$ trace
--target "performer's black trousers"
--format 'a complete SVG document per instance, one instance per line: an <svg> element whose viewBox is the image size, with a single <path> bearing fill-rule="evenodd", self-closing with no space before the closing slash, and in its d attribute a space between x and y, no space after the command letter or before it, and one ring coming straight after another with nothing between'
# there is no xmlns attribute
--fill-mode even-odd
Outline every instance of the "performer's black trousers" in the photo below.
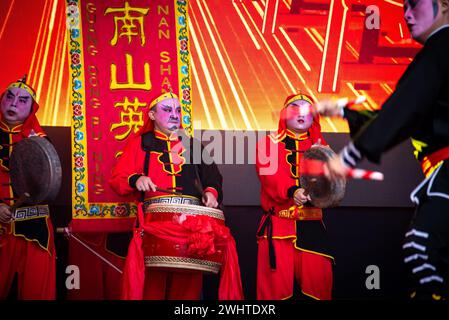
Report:
<svg viewBox="0 0 449 320"><path fill-rule="evenodd" d="M411 297L419 299L448 299L449 295L448 287L449 281L449 162L447 159L415 193L415 202L418 202L414 218L410 228L406 234L404 245L404 261L409 270L413 286L412 290Z"/></svg>

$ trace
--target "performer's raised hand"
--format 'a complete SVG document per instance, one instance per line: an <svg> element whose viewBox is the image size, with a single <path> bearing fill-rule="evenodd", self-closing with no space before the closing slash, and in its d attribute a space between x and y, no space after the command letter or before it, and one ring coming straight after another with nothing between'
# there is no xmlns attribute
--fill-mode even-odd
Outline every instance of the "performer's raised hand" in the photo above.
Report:
<svg viewBox="0 0 449 320"><path fill-rule="evenodd" d="M306 195L305 189L301 188L297 189L299 190L296 190L293 197L295 205L299 205L298 206L305 204L306 202L311 200L310 196L308 195Z"/></svg>
<svg viewBox="0 0 449 320"><path fill-rule="evenodd" d="M9 206L5 204L1 203L0 206L0 222L3 223L7 223L11 222L12 218L12 213Z"/></svg>
<svg viewBox="0 0 449 320"><path fill-rule="evenodd" d="M150 191L156 192L157 185L154 184L151 179L147 176L141 176L136 182L136 186L137 190L145 192Z"/></svg>
<svg viewBox="0 0 449 320"><path fill-rule="evenodd" d="M360 104L366 101L366 96L358 96L355 100L351 100L347 98L334 99L330 99L319 101L315 104L313 110L314 114L318 113L325 116L332 117L337 116L344 117L344 108L350 108L354 105Z"/></svg>
<svg viewBox="0 0 449 320"><path fill-rule="evenodd" d="M337 102L339 101L334 99L330 99L328 100L321 100L314 104L314 108L313 109L315 113L319 113L321 115L330 117L337 116L342 116L342 109L343 109L342 105Z"/></svg>
<svg viewBox="0 0 449 320"><path fill-rule="evenodd" d="M341 156L342 155L336 155L328 160L324 167L324 173L327 178L331 180L339 179L344 178L346 177L350 169L350 168L345 165Z"/></svg>
<svg viewBox="0 0 449 320"><path fill-rule="evenodd" d="M202 199L203 204L207 207L214 208L218 207L218 203L217 199L213 193L209 192L205 192Z"/></svg>

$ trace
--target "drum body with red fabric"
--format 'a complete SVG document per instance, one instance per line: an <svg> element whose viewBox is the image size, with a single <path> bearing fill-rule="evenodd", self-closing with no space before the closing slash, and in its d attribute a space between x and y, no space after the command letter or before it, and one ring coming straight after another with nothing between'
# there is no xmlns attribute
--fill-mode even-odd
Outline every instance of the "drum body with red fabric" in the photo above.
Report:
<svg viewBox="0 0 449 320"><path fill-rule="evenodd" d="M220 241L218 230L225 227L223 211L193 204L179 204L153 203L146 207L145 227L152 225L157 232L146 232L143 239L143 245L146 267L175 271L200 271L210 273L219 273L222 264L224 249L224 243Z"/></svg>

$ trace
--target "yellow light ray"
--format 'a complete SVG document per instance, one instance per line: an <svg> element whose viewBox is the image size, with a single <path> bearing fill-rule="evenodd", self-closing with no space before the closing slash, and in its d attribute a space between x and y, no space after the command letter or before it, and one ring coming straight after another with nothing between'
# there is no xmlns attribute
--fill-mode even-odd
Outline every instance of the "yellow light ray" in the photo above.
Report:
<svg viewBox="0 0 449 320"><path fill-rule="evenodd" d="M365 94L363 94L358 92L351 83L348 82L346 83L348 87L356 96L356 97L360 97L361 96ZM370 102L368 98L369 97L365 97L367 98L367 102L365 102L362 104L366 109L370 110L374 110L374 108L368 103Z"/></svg>
<svg viewBox="0 0 449 320"><path fill-rule="evenodd" d="M271 32L273 33L271 34L274 34L276 23L278 10L279 4L279 0L276 0L274 16L273 21L272 28Z"/></svg>
<svg viewBox="0 0 449 320"><path fill-rule="evenodd" d="M336 126L334 124L332 120L328 117L324 117L324 118L332 129L334 133L335 132L338 132L338 130Z"/></svg>
<svg viewBox="0 0 449 320"><path fill-rule="evenodd" d="M312 27L310 29L311 31L319 42L322 44L320 45L324 45L324 41L325 41L323 37L321 35L316 28Z"/></svg>
<svg viewBox="0 0 449 320"><path fill-rule="evenodd" d="M223 52L236 81L244 100L245 100L248 109L253 121L254 122L257 129L260 129L259 122L256 116L243 87L240 81L240 78L237 73L232 63L232 61L227 52L226 47L223 42L221 37L219 36L218 36L218 40L220 44L223 49ZM207 5L205 5L205 8L210 20L213 21L213 17ZM216 23L212 23L213 27L216 34L219 35L220 34L215 24Z"/></svg>
<svg viewBox="0 0 449 320"><path fill-rule="evenodd" d="M279 46L281 50L284 54L290 64L295 72L298 76L303 84L307 83L306 82L302 75L300 73L296 66L293 62L288 54L284 48L275 34L273 34L273 37Z"/></svg>
<svg viewBox="0 0 449 320"><path fill-rule="evenodd" d="M0 32L0 39L2 38L5 28L8 23L10 15L12 11L12 9L14 5L15 0L12 0L8 9L8 11L5 17L4 22L2 28Z"/></svg>
<svg viewBox="0 0 449 320"><path fill-rule="evenodd" d="M356 59L359 59L359 54L355 49L349 42L350 41L346 41L346 46L347 48Z"/></svg>
<svg viewBox="0 0 449 320"><path fill-rule="evenodd" d="M259 49L260 51L261 47L247 23L240 10L237 5L233 1L233 5L243 24L247 32L255 46L258 51Z"/></svg>
<svg viewBox="0 0 449 320"><path fill-rule="evenodd" d="M190 60L193 74L193 79L196 83L200 97L202 106L204 110L208 124L209 128L207 129L215 129L213 123L207 102L207 101L204 95L204 91L194 62L194 58Z"/></svg>
<svg viewBox="0 0 449 320"><path fill-rule="evenodd" d="M381 86L387 94L391 94L393 91L393 89L386 83L381 83Z"/></svg>
<svg viewBox="0 0 449 320"><path fill-rule="evenodd" d="M60 56L59 67L59 73L58 77L56 93L55 98L55 105L57 105L59 109L61 106L61 90L63 85L62 78L63 80L65 61L67 60L65 59L67 52L67 32L65 32L65 28L64 27L62 31L63 35L62 42L62 47L60 51L61 52ZM52 121L53 125L57 125L60 120L57 115L61 115L59 111L54 113ZM66 106L62 105L63 109L65 109L69 106Z"/></svg>
<svg viewBox="0 0 449 320"><path fill-rule="evenodd" d="M220 63L225 74L227 80L237 104L238 107L243 119L245 125L247 129L252 130L252 126L249 120L245 109L241 101L240 96L238 93L233 80L231 76L228 68L222 54L217 42L215 36L212 31L207 18L203 11L202 7L198 2L198 6L200 9L202 17L203 16L206 27L213 44L213 46L219 59ZM203 5L205 5L204 2L203 0Z"/></svg>
<svg viewBox="0 0 449 320"><path fill-rule="evenodd" d="M263 33L265 33L266 22L267 18L268 10L268 2L271 0L267 0L267 3L265 5L265 9L263 15L262 34ZM258 5L257 2L256 4Z"/></svg>
<svg viewBox="0 0 449 320"><path fill-rule="evenodd" d="M403 28L402 30L402 25L400 22L398 23L400 32L401 39L404 39Z"/></svg>
<svg viewBox="0 0 449 320"><path fill-rule="evenodd" d="M391 0L383 0L386 2L391 4L395 6L401 7L402 9L403 5L404 4Z"/></svg>
<svg viewBox="0 0 449 320"><path fill-rule="evenodd" d="M45 1L44 7L42 12L42 16L40 21L38 35L37 33L37 38L32 56L31 64L28 72L30 84L34 89L36 86L36 79L38 78L37 74L38 70L35 70L35 65L40 65L38 62L42 54L42 50L40 50L41 43L43 42L44 36L46 32L46 28L44 28L45 25L49 2Z"/></svg>
<svg viewBox="0 0 449 320"><path fill-rule="evenodd" d="M311 71L311 67L310 66L305 59L291 39L283 27L279 27L279 29L299 59L307 71Z"/></svg>
<svg viewBox="0 0 449 320"><path fill-rule="evenodd" d="M288 87L290 88L291 92L295 92L296 91L295 86L293 86L290 80L283 69L276 57L260 32L257 28L254 21L250 15L244 3L242 3L242 5L250 19L260 37L268 51L273 60L278 68L279 71L286 81Z"/></svg>
<svg viewBox="0 0 449 320"><path fill-rule="evenodd" d="M336 63L332 88L333 91L336 91L337 82L340 64L341 55L343 39L345 22L346 22L347 13L349 8L346 5L344 1L342 3L344 10L343 18L341 25L337 52ZM332 14L329 14L326 30L326 36L324 44L324 48L322 61L319 79L318 91L321 92L323 84L325 68L325 63L327 59L328 48L330 35L330 30L332 22ZM333 8L334 6L335 0L331 0L329 12L333 12Z"/></svg>
<svg viewBox="0 0 449 320"><path fill-rule="evenodd" d="M58 84L56 80L57 76L57 66L61 67L60 66L60 62L62 46L63 45L62 41L64 36L61 32L62 24L58 24L56 31L55 29L56 34L55 39L55 44L53 52L52 68L50 70L50 74L47 81L48 81L47 96L44 115L45 124L54 125L53 121L51 116L55 114L57 115L59 111L59 103L55 101L56 92Z"/></svg>
<svg viewBox="0 0 449 320"><path fill-rule="evenodd" d="M311 39L315 44L320 51L323 52L323 47L315 38L315 37L308 28L304 28L304 31L308 34Z"/></svg>
<svg viewBox="0 0 449 320"><path fill-rule="evenodd" d="M248 56L246 52L242 52L246 60L248 67L250 68L253 75L253 78L258 87L258 91L262 91L262 92L266 90L266 88L262 83L261 79L255 69L250 57ZM270 99L266 99L265 105L269 107L271 111L277 111L276 107ZM288 90L279 76L277 72L274 72L274 75L278 78L280 84L284 89L286 93ZM266 120L259 117L257 123L262 120ZM275 68L269 60L270 65L273 69ZM258 127L259 130L262 127Z"/></svg>
<svg viewBox="0 0 449 320"><path fill-rule="evenodd" d="M196 50L199 59L201 63L202 69L211 94L214 100L215 104L215 108L218 114L219 119L222 129L228 129L229 127L225 119L224 113L214 85L208 68L201 49L199 45L198 39L196 35L195 29L191 23L189 23L189 29L192 37L192 41Z"/></svg>
<svg viewBox="0 0 449 320"><path fill-rule="evenodd" d="M220 96L223 97L223 104L226 109L222 109L227 112L228 118L230 118L231 126L234 128L238 127L235 121L235 117L232 117L232 112L228 100L226 97L225 91L223 88L222 82L220 80L219 74L215 65L215 61L212 56L211 50L209 50L209 45L210 41L205 41L205 35L203 32L199 32L199 40L202 41L202 46L200 46L204 51L206 55L204 61L208 60L209 62L213 77L211 78L214 84L218 87L217 96L218 100ZM202 26L200 26L199 21L192 10L192 16L193 20L196 24L198 30L202 30L205 28ZM204 18L200 21L204 22ZM225 114L225 112L222 113Z"/></svg>
<svg viewBox="0 0 449 320"><path fill-rule="evenodd" d="M53 0L52 10L51 15L48 26L48 30L49 32L47 36L47 39L44 54L43 60L41 66L42 68L40 74L38 85L38 87L36 91L37 97L40 97L43 81L44 76L47 64L48 53L51 40L51 33L54 22L56 12L57 2L56 0Z"/></svg>
<svg viewBox="0 0 449 320"><path fill-rule="evenodd" d="M378 104L375 102L367 92L368 91L362 90L359 91L366 97L367 101L372 107L373 110L378 110L379 108Z"/></svg>
<svg viewBox="0 0 449 320"><path fill-rule="evenodd" d="M279 70L279 65L275 66L272 62L276 63L277 62L272 60L268 59L268 63L273 69L273 75L279 80L278 83L284 88L285 92L291 92L291 89L286 87L286 83L291 87L290 82L286 82L282 81L282 75L275 69L278 68ZM242 55L243 54L249 66L253 71L255 75L255 81L259 86L261 90L265 90L265 86L264 86L259 78L258 73L253 70L255 70L251 59L245 51L242 51ZM264 38L261 34L253 19L243 2L242 6L245 12L248 16L251 24L266 46L267 46L266 41L265 43ZM273 111L275 108L271 100L267 100L267 104ZM255 122L258 124L259 120Z"/></svg>
<svg viewBox="0 0 449 320"><path fill-rule="evenodd" d="M385 35L384 37L390 44L394 44L394 42L389 36Z"/></svg>
<svg viewBox="0 0 449 320"><path fill-rule="evenodd" d="M262 19L263 19L264 14L264 10L261 7L258 2L254 1L252 1L252 3L255 8ZM234 1L233 3L235 3Z"/></svg>

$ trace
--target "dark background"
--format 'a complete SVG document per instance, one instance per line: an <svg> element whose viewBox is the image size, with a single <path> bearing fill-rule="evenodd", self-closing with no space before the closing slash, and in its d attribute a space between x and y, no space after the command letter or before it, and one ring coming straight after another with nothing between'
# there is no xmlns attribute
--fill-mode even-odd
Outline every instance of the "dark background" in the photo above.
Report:
<svg viewBox="0 0 449 320"><path fill-rule="evenodd" d="M334 299L406 299L406 280L402 262L401 250L403 238L413 214L413 207L409 198L410 193L423 177L418 164L413 157L411 144L407 141L387 153L379 166L363 161L361 168L379 170L385 174L385 180L381 182L360 181L352 180L347 183L346 196L339 208L324 209L324 221L328 231L335 257L334 276ZM259 195L260 187L252 160L254 146L250 143L245 146L250 155L243 164L219 165L224 179L224 199L226 223L231 230L236 240L244 291L246 299L255 299L257 248L255 236L261 214L259 203ZM63 169L63 181L60 194L50 206L55 227L67 226L71 216L71 182L70 127L45 127L46 131L59 153ZM57 253L57 269L58 299L65 299L66 293L65 284L68 243L61 234L55 237ZM380 289L368 290L365 285L366 269L370 265L377 265L380 270ZM205 279L203 295L204 299L217 299L218 276L207 275ZM338 151L349 139L348 134L324 134L325 138L332 148ZM195 137L200 138L202 132L196 132ZM206 146L209 141L202 141ZM224 136L226 132L219 132Z"/></svg>

